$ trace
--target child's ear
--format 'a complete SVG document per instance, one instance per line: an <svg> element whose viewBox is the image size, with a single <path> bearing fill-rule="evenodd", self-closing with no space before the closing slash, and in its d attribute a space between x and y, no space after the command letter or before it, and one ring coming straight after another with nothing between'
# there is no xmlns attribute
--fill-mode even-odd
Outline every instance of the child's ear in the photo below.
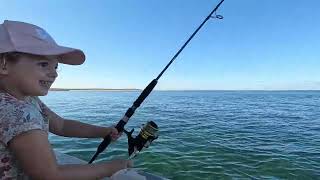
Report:
<svg viewBox="0 0 320 180"><path fill-rule="evenodd" d="M2 55L0 61L0 75L4 75L8 74L7 63L6 59L4 55Z"/></svg>

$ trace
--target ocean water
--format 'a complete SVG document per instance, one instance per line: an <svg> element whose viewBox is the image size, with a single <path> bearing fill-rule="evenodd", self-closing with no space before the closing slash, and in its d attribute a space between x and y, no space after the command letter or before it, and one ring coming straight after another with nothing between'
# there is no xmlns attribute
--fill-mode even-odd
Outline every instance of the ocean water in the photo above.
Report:
<svg viewBox="0 0 320 180"><path fill-rule="evenodd" d="M160 129L159 138L153 142L149 148L142 151L134 160L136 168L165 177L178 180L219 179L320 179L320 91L153 91L130 120L126 127L127 131L134 127L137 134L141 125L150 120L156 121ZM41 98L50 108L63 117L73 119L92 124L105 126L116 124L140 93L139 91L127 92L68 91L61 92L50 92L49 95ZM50 141L56 150L89 161L101 141L100 139L67 138L50 135ZM127 140L125 133L118 141L110 145L106 151L99 156L97 161L106 161L116 158L127 158Z"/></svg>

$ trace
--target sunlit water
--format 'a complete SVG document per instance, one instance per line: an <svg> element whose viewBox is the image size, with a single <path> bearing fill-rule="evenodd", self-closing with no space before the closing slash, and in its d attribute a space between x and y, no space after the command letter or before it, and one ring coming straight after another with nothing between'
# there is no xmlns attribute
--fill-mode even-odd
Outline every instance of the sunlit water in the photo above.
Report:
<svg viewBox="0 0 320 180"><path fill-rule="evenodd" d="M144 150L135 159L135 166L148 172L172 179L260 179L320 179L320 91L179 91L156 91L151 94L137 111L126 126L128 130L135 128L137 134L140 126L150 120L156 121L160 129L160 135L149 148ZM64 92L50 92L48 96L41 98L50 108L65 118L75 119L92 124L105 126L117 123L140 93L139 91L129 92L99 92L77 91L66 91ZM101 139L91 139L65 138L51 135L50 140L54 148L61 152L81 158L88 161L92 157ZM127 158L127 139L124 134L117 142L112 144L104 153L99 156L98 161L104 161L116 158Z"/></svg>

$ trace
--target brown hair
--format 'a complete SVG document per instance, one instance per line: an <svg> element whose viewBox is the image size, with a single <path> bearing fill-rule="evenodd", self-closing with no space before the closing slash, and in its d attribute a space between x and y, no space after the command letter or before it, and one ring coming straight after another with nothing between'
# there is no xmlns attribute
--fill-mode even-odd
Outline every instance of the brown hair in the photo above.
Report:
<svg viewBox="0 0 320 180"><path fill-rule="evenodd" d="M1 59L4 59L6 62L15 63L17 62L22 53L16 52L12 52L8 53L2 53L1 55Z"/></svg>

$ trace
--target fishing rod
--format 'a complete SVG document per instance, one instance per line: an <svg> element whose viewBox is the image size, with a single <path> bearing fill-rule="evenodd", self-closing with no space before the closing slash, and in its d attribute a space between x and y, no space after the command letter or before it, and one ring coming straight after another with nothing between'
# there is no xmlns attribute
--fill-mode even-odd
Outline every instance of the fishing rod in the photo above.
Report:
<svg viewBox="0 0 320 180"><path fill-rule="evenodd" d="M115 127L119 132L123 132L123 131L127 134L128 138L129 148L129 157L133 152L133 148L139 151L141 150L145 143L149 142L150 144L158 136L151 133L157 132L157 125L152 121L147 123L141 130L140 134L135 138L130 137L133 131L128 132L123 128L127 123L136 110L151 92L154 88L160 78L167 69L178 56L186 46L202 27L207 21L211 18L223 19L223 16L219 15L213 15L224 1L225 0L221 0L200 25L193 33L189 38L182 46L156 78L151 81L134 102L132 106L127 110L125 114ZM111 141L111 135L107 135L98 147L96 152L89 162L90 165L96 158L99 154L105 150ZM136 146L138 147L131 147Z"/></svg>

